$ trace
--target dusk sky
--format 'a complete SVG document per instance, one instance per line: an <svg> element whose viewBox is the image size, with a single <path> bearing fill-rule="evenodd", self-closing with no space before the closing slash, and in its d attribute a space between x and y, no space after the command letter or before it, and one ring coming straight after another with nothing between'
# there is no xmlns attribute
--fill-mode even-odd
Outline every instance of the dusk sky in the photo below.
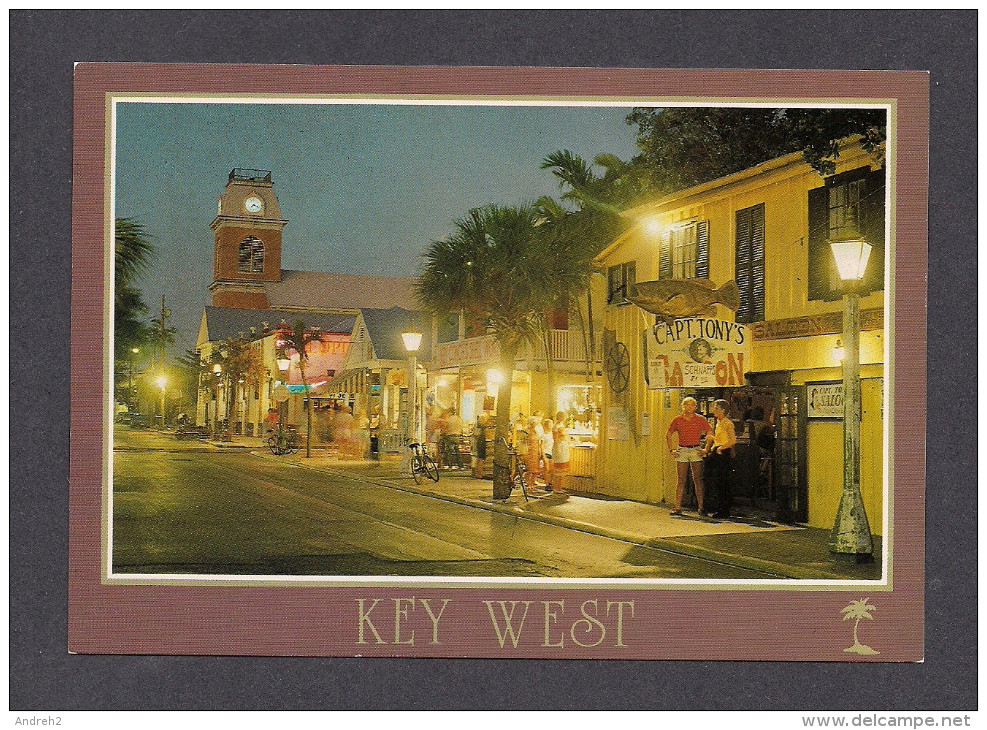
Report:
<svg viewBox="0 0 987 730"><path fill-rule="evenodd" d="M282 269L415 276L427 245L452 233L454 220L487 203L516 204L560 193L555 177L540 168L541 159L555 150L568 149L588 159L607 152L627 160L635 154L635 127L625 124L630 107L440 106L365 104L230 104L129 102L117 104L115 217L134 217L146 226L156 250L153 267L140 285L155 316L163 293L177 329L176 354L193 345L212 276L213 232L208 228L232 167L270 170L283 215L288 221L283 237Z"/></svg>

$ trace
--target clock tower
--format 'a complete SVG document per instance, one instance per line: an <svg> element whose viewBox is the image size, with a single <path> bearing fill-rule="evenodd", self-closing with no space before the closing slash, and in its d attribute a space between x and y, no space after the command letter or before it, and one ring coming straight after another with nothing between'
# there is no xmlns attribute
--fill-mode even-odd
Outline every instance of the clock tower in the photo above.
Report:
<svg viewBox="0 0 987 730"><path fill-rule="evenodd" d="M263 283L281 280L281 255L282 231L287 221L282 218L270 171L236 168L230 172L226 188L219 198L217 215L210 225L214 233L214 270L213 281L209 288L213 306L260 309L270 308Z"/></svg>

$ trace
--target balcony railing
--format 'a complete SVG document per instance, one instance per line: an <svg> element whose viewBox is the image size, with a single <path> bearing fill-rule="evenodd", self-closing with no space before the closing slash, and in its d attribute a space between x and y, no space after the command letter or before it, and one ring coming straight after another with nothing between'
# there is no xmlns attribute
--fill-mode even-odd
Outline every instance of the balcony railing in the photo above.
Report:
<svg viewBox="0 0 987 730"><path fill-rule="evenodd" d="M583 334L580 330L551 330L549 340L552 359L557 362L586 362L586 349ZM540 342L535 345L527 345L522 352L521 357L525 359L536 360L547 360L544 344Z"/></svg>
<svg viewBox="0 0 987 730"><path fill-rule="evenodd" d="M435 348L435 365L440 368L465 365L474 365L486 362L495 363L499 357L499 350L493 337L489 336L474 338L448 343L440 343ZM582 332L578 330L550 330L550 342L552 358L556 363L586 363L585 346ZM518 353L518 360L529 362L545 362L547 358L543 341L532 345L526 345ZM601 339L597 337L594 361L599 362L601 358Z"/></svg>

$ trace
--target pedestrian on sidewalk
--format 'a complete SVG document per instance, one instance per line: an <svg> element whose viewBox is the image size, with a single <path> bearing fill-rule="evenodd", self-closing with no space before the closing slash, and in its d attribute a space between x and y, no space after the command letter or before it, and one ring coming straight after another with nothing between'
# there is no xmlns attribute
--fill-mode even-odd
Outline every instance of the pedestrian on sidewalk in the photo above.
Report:
<svg viewBox="0 0 987 730"><path fill-rule="evenodd" d="M526 434L526 447L524 454L526 487L534 488L540 475L540 464L543 458L542 441L538 433L540 423L537 416L531 416L528 420Z"/></svg>
<svg viewBox="0 0 987 730"><path fill-rule="evenodd" d="M542 420L542 435L543 473L547 491L553 491L553 457L554 435L554 426L551 419L546 418Z"/></svg>
<svg viewBox="0 0 987 730"><path fill-rule="evenodd" d="M473 476L478 479L482 479L485 472L486 450L486 429L487 417L485 413L481 413L478 417L473 433L472 466Z"/></svg>
<svg viewBox="0 0 987 730"><path fill-rule="evenodd" d="M682 413L674 418L670 424L666 436L669 452L675 457L677 464L677 481L675 505L671 515L681 515L687 476L691 468L697 501L698 514L704 514L704 487L703 482L701 440L703 436L711 434L712 430L705 417L696 413L697 401L691 397L685 397L681 403ZM678 447L673 446L673 437L677 433Z"/></svg>
<svg viewBox="0 0 987 730"><path fill-rule="evenodd" d="M565 429L565 413L559 412L556 416L553 433L553 465L552 470L553 478L552 483L554 492L563 492L567 485L566 481L570 465L570 451L571 437Z"/></svg>
<svg viewBox="0 0 987 730"><path fill-rule="evenodd" d="M734 424L727 414L728 402L721 399L715 401L712 408L716 421L716 425L712 439L707 439L706 456L706 467L710 487L708 499L713 510L712 516L718 518L729 518L732 501L729 481L733 447L737 442Z"/></svg>
<svg viewBox="0 0 987 730"><path fill-rule="evenodd" d="M441 422L441 434L439 444L440 455L439 466L446 468L456 467L462 469L463 465L459 447L463 426L463 422L455 407L453 407L444 412Z"/></svg>

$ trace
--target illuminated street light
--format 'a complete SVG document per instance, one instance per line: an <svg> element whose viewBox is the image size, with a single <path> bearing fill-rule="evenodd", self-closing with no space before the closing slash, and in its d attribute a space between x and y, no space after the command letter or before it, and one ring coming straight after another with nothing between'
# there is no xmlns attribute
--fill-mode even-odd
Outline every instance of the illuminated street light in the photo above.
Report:
<svg viewBox="0 0 987 730"><path fill-rule="evenodd" d="M156 378L156 382L161 391L161 399L160 403L161 417L161 430L165 430L165 398L167 379L163 373Z"/></svg>
<svg viewBox="0 0 987 730"><path fill-rule="evenodd" d="M417 396L417 352L420 346L423 335L419 332L409 331L401 334L406 349L409 354L408 385L408 406L409 412L408 435L410 442L417 442L417 406L416 402Z"/></svg>
<svg viewBox="0 0 987 730"><path fill-rule="evenodd" d="M844 438L843 473L843 484L840 502L829 540L829 551L838 554L856 555L858 562L873 560L873 543L860 489L860 435L861 401L859 352L860 310L860 287L872 246L862 239L854 239L834 241L830 244L843 285L843 346L845 351L842 370L844 397L843 434Z"/></svg>

